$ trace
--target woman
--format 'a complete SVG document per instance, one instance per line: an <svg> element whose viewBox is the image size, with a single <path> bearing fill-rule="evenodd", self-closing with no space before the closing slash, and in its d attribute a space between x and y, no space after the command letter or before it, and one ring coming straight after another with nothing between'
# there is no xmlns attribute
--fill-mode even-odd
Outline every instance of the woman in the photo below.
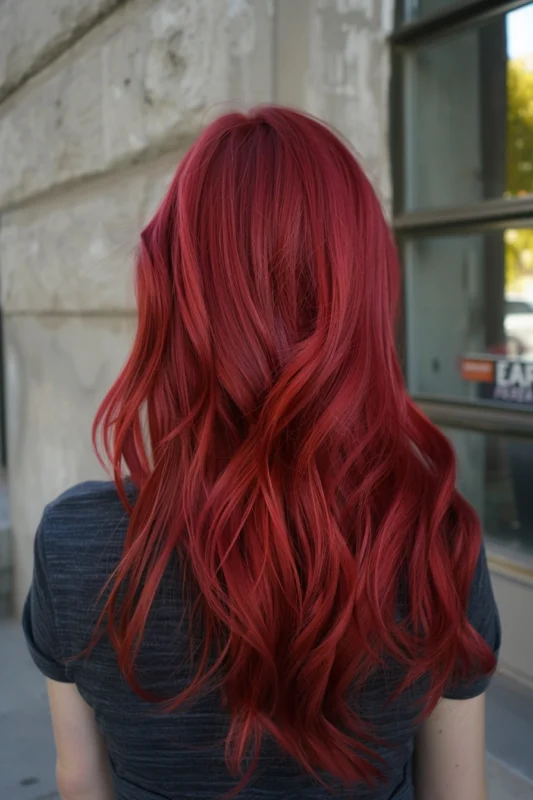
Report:
<svg viewBox="0 0 533 800"><path fill-rule="evenodd" d="M294 111L272 107L221 117L204 132L181 163L165 200L141 236L136 275L139 324L131 355L96 416L94 433L112 467L113 483L88 483L71 489L46 509L36 539L34 580L23 617L29 648L48 681L58 755L57 778L63 800L155 800L161 798L324 798L459 800L484 799L484 699L499 644L499 626L476 514L454 488L454 455L446 439L416 408L407 396L394 346L399 281L396 251L376 196L350 151L321 123Z"/></svg>

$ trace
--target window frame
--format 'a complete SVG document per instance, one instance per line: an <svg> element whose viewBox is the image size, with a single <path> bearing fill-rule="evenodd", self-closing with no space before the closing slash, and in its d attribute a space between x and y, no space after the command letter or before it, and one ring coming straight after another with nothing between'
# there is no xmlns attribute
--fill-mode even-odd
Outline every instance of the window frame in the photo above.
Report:
<svg viewBox="0 0 533 800"><path fill-rule="evenodd" d="M473 26L478 26L494 16L500 16L529 4L531 0L459 0L444 6L435 12L413 21L402 21L401 7L404 0L397 0L396 26L389 38L390 43L394 48L399 49L424 44L439 38L458 32L463 29Z"/></svg>
<svg viewBox="0 0 533 800"><path fill-rule="evenodd" d="M399 332L401 360L405 369L407 363L405 327L405 315L410 312L406 305L404 258L404 245L407 240L424 236L442 236L458 233L473 233L510 228L533 227L533 194L522 198L490 199L478 203L451 207L410 211L405 211L405 146L404 61L409 52L440 38L447 38L467 28L478 27L494 16L502 16L521 7L531 5L531 0L461 0L451 3L434 13L413 21L403 21L403 0L396 0L395 28L389 39L391 49L390 144L393 189L392 224L398 244L402 266L402 318ZM493 406L481 401L461 401L412 393L412 397L431 420L440 426L466 429L482 433L533 439L533 410Z"/></svg>

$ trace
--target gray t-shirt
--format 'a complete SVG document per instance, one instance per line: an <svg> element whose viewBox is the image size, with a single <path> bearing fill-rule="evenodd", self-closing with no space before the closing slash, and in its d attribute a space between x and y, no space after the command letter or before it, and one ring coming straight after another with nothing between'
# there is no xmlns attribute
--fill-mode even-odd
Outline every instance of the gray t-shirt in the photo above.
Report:
<svg viewBox="0 0 533 800"><path fill-rule="evenodd" d="M193 704L171 714L162 714L160 708L135 694L119 671L114 651L104 635L88 658L76 658L89 645L100 610L99 595L121 556L128 520L113 483L90 482L74 487L46 508L36 536L34 578L24 611L24 630L32 657L41 671L52 680L75 683L81 695L93 709L107 743L117 800L215 800L234 788L237 781L229 775L224 762L223 741L229 719L216 690L196 699ZM401 680L400 669L392 663L370 679L358 699L358 712L372 723L376 736L389 745L378 747L386 780L373 789L359 785L349 792L336 783L333 797L360 800L413 800L412 763L420 699L426 689L424 680L390 702L391 693ZM143 688L159 697L176 696L188 683L190 673L187 619L182 622L183 612L178 559L169 567L154 602L137 665L138 677ZM333 796L291 759L279 751L275 743L266 739L253 780L238 797L264 800L305 798L316 800ZM500 642L500 627L485 556L482 551L472 589L469 613L471 622L496 653ZM450 687L447 697L468 698L484 692L490 679L473 675L470 683Z"/></svg>

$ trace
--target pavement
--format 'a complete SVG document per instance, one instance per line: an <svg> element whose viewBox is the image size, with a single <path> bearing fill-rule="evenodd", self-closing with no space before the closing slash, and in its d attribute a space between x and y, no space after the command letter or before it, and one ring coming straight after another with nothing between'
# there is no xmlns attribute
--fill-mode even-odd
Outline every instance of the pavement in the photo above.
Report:
<svg viewBox="0 0 533 800"><path fill-rule="evenodd" d="M19 625L13 622L0 622L0 800L54 800L58 797L55 781L55 751L48 710L44 679L36 669L26 649Z"/></svg>
<svg viewBox="0 0 533 800"><path fill-rule="evenodd" d="M54 777L54 746L48 711L44 680L34 666L26 650L19 626L13 621L2 621L0 625L0 800L59 800ZM487 765L490 800L533 800L533 692L497 675L489 691L487 706Z"/></svg>

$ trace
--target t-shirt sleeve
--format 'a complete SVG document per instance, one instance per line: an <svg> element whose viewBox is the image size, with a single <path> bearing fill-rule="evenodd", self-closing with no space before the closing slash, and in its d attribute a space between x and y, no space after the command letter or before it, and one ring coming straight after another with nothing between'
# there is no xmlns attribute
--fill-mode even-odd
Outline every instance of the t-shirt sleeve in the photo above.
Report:
<svg viewBox="0 0 533 800"><path fill-rule="evenodd" d="M482 637L494 653L497 659L499 653L501 641L501 630L499 614L493 592L491 580L487 562L485 547L482 545L476 568L471 590L468 608L468 618L471 625ZM480 675L473 674L464 678L450 682L444 693L444 697L450 699L469 699L482 694L486 691L492 678L492 674Z"/></svg>
<svg viewBox="0 0 533 800"><path fill-rule="evenodd" d="M59 682L74 682L70 674L70 670L62 656L62 648L60 642L60 635L51 587L51 578L47 561L45 547L46 534L45 529L45 517L44 515L35 536L34 551L34 564L32 584L23 610L23 629L30 654L37 667L46 677Z"/></svg>

